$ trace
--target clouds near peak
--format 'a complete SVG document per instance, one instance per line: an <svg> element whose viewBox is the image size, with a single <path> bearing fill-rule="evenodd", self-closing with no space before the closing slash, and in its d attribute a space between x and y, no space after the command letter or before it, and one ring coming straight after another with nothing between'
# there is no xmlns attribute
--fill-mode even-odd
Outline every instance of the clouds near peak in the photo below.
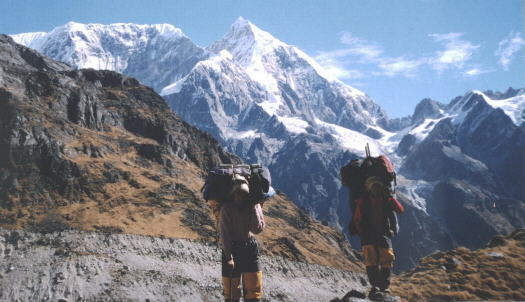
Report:
<svg viewBox="0 0 525 302"><path fill-rule="evenodd" d="M439 72L454 68L459 69L463 68L467 61L471 60L473 54L480 46L472 43L463 39L463 33L459 33L451 32L453 33L441 34L430 34L429 36L434 39L434 41L443 45L444 49L436 51L435 55L429 59L429 65L435 70Z"/></svg>
<svg viewBox="0 0 525 302"><path fill-rule="evenodd" d="M438 46L435 51L416 55L406 54L399 56L388 56L383 46L376 42L363 39L348 32L344 32L340 34L339 40L343 47L333 50L319 52L315 59L324 67L335 76L341 79L350 79L363 78L371 76L383 76L390 77L401 76L414 79L422 71L441 73L453 71L465 77L474 77L491 71L471 62L475 54L481 46L464 39L464 33L455 32L445 33L435 33L427 36ZM517 42L513 41L504 43L501 53L505 53L508 58L517 50L506 46Z"/></svg>
<svg viewBox="0 0 525 302"><path fill-rule="evenodd" d="M522 49L525 44L525 40L521 37L521 33L517 32L511 32L508 37L499 42L498 47L495 53L496 57L498 57L498 63L504 70L508 70L510 64L515 54Z"/></svg>

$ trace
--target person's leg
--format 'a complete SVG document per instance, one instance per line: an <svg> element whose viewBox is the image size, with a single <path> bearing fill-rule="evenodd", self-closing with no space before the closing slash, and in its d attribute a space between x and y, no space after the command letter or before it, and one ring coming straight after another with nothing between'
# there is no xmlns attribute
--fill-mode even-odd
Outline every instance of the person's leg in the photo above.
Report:
<svg viewBox="0 0 525 302"><path fill-rule="evenodd" d="M369 284L370 283L372 287L377 287L377 275L379 271L378 262L378 256L376 247L373 245L363 245L362 248L363 256L369 280Z"/></svg>
<svg viewBox="0 0 525 302"><path fill-rule="evenodd" d="M263 275L262 271L258 271L256 272L243 272L242 275L243 282L244 298L244 302L257 302L261 300L263 295L262 287L262 283Z"/></svg>
<svg viewBox="0 0 525 302"><path fill-rule="evenodd" d="M239 302L241 295L240 279L241 275L235 265L233 270L230 269L227 264L228 259L222 254L222 271L223 291L223 295L226 302Z"/></svg>
<svg viewBox="0 0 525 302"><path fill-rule="evenodd" d="M263 275L260 264L259 259L259 247L257 242L255 238L251 238L248 242L245 250L243 254L243 265L241 269L242 275L244 301L249 302L254 302L261 301L263 294Z"/></svg>
<svg viewBox="0 0 525 302"><path fill-rule="evenodd" d="M394 252L392 248L379 248L379 260L381 267L379 273L379 287L381 291L388 291L390 284L390 280L393 264L395 257Z"/></svg>
<svg viewBox="0 0 525 302"><path fill-rule="evenodd" d="M375 246L370 244L362 246L363 257L369 281L372 287L372 291L376 291L378 288L378 276L379 272L378 261L378 252Z"/></svg>

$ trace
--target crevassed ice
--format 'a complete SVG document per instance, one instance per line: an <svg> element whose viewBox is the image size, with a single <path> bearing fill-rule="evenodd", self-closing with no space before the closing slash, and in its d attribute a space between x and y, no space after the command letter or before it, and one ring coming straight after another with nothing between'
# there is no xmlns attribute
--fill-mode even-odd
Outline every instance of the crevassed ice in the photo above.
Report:
<svg viewBox="0 0 525 302"><path fill-rule="evenodd" d="M359 132L333 124L329 123L316 119L316 123L321 127L328 131L340 144L344 148L360 156L365 156L365 147L368 142L372 155L376 155L388 153L384 146L383 146L376 140Z"/></svg>

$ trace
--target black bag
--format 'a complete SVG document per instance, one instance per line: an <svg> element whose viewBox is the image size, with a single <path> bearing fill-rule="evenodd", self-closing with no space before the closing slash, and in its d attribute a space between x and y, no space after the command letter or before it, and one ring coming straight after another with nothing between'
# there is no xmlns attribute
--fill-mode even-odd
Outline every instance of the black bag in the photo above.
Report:
<svg viewBox="0 0 525 302"><path fill-rule="evenodd" d="M350 194L350 207L353 214L355 207L355 200L359 199L363 195L364 191L365 174L362 168L363 160L353 159L350 163L344 166L340 169L341 179L343 185L349 188Z"/></svg>
<svg viewBox="0 0 525 302"><path fill-rule="evenodd" d="M201 191L203 192L203 196L206 201L211 200L215 200L221 203L229 201L229 192L231 191L233 184L233 179L235 174L244 176L248 182L250 190L250 202L257 203L266 198L271 186L271 180L270 175L267 169L259 164L247 165L224 165L209 170L205 183Z"/></svg>
<svg viewBox="0 0 525 302"><path fill-rule="evenodd" d="M271 186L271 178L268 169L258 164L250 166L251 170L251 174L248 179L250 191L250 201L253 203L257 203L266 198Z"/></svg>

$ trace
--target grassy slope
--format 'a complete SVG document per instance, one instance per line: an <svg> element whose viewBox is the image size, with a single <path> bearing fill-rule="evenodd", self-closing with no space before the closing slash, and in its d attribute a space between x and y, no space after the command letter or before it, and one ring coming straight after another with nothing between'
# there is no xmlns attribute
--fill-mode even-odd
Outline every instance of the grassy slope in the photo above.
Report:
<svg viewBox="0 0 525 302"><path fill-rule="evenodd" d="M436 253L420 260L420 264L413 270L397 277L393 283L392 289L393 293L408 301L463 301L470 300L474 301L487 300L525 300L525 229L519 229L507 237L497 236L484 248L472 251L462 247L449 251Z"/></svg>

